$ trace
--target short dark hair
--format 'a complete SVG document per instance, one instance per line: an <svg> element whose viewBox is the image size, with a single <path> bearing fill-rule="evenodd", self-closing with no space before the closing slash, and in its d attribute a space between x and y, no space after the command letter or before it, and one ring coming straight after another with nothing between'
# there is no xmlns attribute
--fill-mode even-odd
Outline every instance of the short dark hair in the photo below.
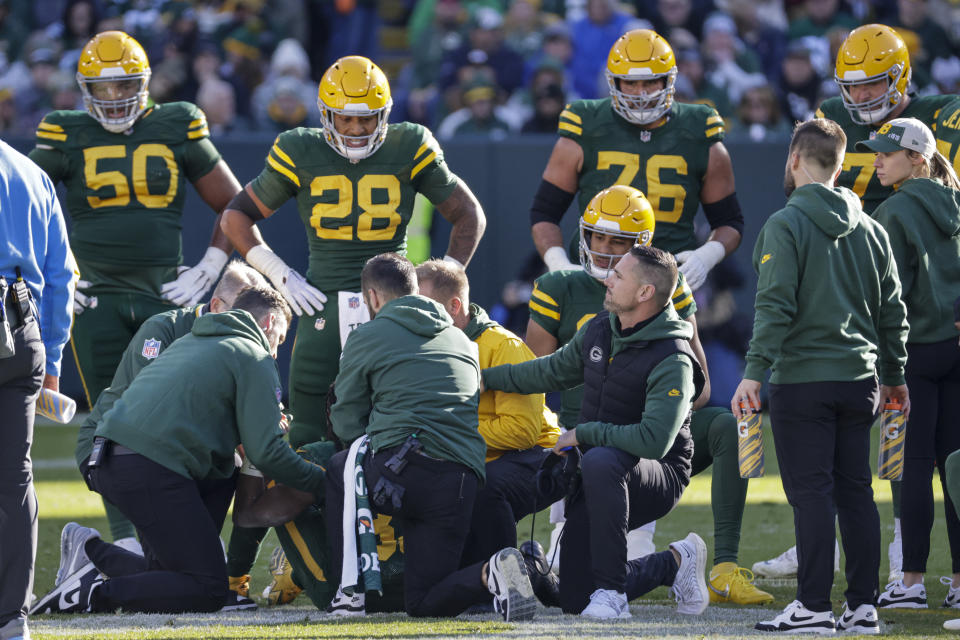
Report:
<svg viewBox="0 0 960 640"><path fill-rule="evenodd" d="M233 305L233 309L241 309L250 313L258 322L262 322L270 314L281 315L285 318L288 328L292 319L291 310L282 295L271 287L261 286L253 286L243 289L237 296Z"/></svg>
<svg viewBox="0 0 960 640"><path fill-rule="evenodd" d="M797 152L804 158L816 162L819 166L832 172L840 165L843 159L847 143L847 137L840 125L833 121L825 118L815 118L797 124L794 129L789 149L790 153Z"/></svg>
<svg viewBox="0 0 960 640"><path fill-rule="evenodd" d="M454 297L458 297L465 302L469 299L469 283L464 269L454 263L440 259L432 259L417 266L416 271L418 282L421 286L425 283L429 283L433 293L443 299L437 301L444 305Z"/></svg>
<svg viewBox="0 0 960 640"><path fill-rule="evenodd" d="M677 284L678 276L678 268L674 256L670 253L651 246L636 245L631 248L630 253L637 261L636 273L642 282L653 284L655 288L655 294L654 299L659 306L666 306L671 299Z"/></svg>
<svg viewBox="0 0 960 640"><path fill-rule="evenodd" d="M416 293L418 289L417 275L413 264L406 258L395 253L384 253L370 258L366 263L361 274L361 287L364 295L369 289L373 289L388 300Z"/></svg>

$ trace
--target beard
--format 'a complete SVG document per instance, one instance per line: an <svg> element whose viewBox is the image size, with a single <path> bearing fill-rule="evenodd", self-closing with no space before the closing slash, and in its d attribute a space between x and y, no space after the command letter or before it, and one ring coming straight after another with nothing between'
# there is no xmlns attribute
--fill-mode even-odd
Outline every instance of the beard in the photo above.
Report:
<svg viewBox="0 0 960 640"><path fill-rule="evenodd" d="M784 192L787 198L789 198L796 188L796 183L788 164L785 170L784 180L783 182Z"/></svg>

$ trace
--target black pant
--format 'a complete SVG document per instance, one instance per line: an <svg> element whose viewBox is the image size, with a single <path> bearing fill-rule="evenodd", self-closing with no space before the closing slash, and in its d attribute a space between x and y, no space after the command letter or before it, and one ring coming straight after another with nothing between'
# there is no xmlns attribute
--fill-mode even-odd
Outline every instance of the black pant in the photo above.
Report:
<svg viewBox="0 0 960 640"><path fill-rule="evenodd" d="M36 400L43 381L45 366L45 350L41 340L39 327L35 317L24 324L12 330L15 354L8 358L0 359L0 627L15 619L25 619L32 590L37 540L37 504L34 490L30 449L32 445ZM16 316L12 305L8 304L6 308L12 319Z"/></svg>
<svg viewBox="0 0 960 640"><path fill-rule="evenodd" d="M582 491L567 503L560 562L563 569L560 584L561 606L566 613L580 613L588 603L590 594L596 589L608 589L620 592L640 590L649 581L633 574L649 569L642 563L627 563L626 535L628 531L660 518L669 513L679 500L690 479L690 457L669 457L659 460L640 459L614 447L593 447L584 454L582 462Z"/></svg>
<svg viewBox="0 0 960 640"><path fill-rule="evenodd" d="M482 563L459 569L461 556L468 531L478 480L473 471L462 464L430 458L410 451L406 457L408 464L398 476L384 466L400 447L396 446L370 454L365 458L364 473L372 507L377 512L392 516L404 541L404 599L406 612L412 616L444 617L458 615L488 593L481 580ZM343 451L332 457L327 469L326 500L327 524L332 553L332 572L339 583L343 553L343 509L344 495L343 472L348 451ZM373 500L373 490L382 477L405 491L398 509L389 500L380 505Z"/></svg>
<svg viewBox="0 0 960 640"><path fill-rule="evenodd" d="M224 605L228 591L227 573L219 535L235 488L236 476L223 480L196 481L182 476L138 454L120 455L109 453L101 466L93 469L90 476L94 489L114 504L137 528L145 553L144 559L99 539L88 541L86 550L91 560L100 571L109 577L94 594L93 611L113 611L119 608L129 612L172 613L216 611Z"/></svg>
<svg viewBox="0 0 960 640"><path fill-rule="evenodd" d="M902 483L901 521L903 541L903 571L925 572L930 549L930 534L934 520L934 504L932 486L933 467L936 463L945 496L944 505L946 523L952 558L952 573L960 572L960 523L952 502L945 475L945 462L948 455L960 448L960 347L955 337L942 342L929 344L909 343L906 379L910 393L911 409L904 448L904 473Z"/></svg>
<svg viewBox="0 0 960 640"><path fill-rule="evenodd" d="M798 586L796 599L813 612L831 610L830 593L833 581L835 517L839 524L846 561L845 570L847 582L846 599L851 609L875 601L879 587L880 537L879 518L871 486L870 431L878 404L878 388L875 378L853 382L826 382L770 385L770 417L783 488L794 513L798 560Z"/></svg>
<svg viewBox="0 0 960 640"><path fill-rule="evenodd" d="M462 566L487 561L495 553L504 548L517 546L517 522L537 509L549 506L546 500L537 505L537 492L535 482L536 473L542 462L549 454L549 450L539 447L526 450L509 452L486 464L486 482L478 492L474 504L471 525L462 560Z"/></svg>

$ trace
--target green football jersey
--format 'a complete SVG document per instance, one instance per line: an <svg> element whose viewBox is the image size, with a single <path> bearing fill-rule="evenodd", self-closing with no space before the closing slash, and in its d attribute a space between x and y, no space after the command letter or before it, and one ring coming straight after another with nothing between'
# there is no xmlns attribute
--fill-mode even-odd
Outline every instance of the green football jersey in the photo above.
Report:
<svg viewBox="0 0 960 640"><path fill-rule="evenodd" d="M578 208L581 215L597 192L616 184L631 185L644 193L655 211L656 227L654 246L673 253L698 247L694 232L694 219L700 204L700 192L708 164L710 147L724 138L723 120L714 109L706 105L675 103L667 123L647 131L628 122L613 111L610 97L605 99L576 101L566 106L560 117L557 133L578 143L583 150L583 165L579 178Z"/></svg>
<svg viewBox="0 0 960 640"><path fill-rule="evenodd" d="M879 204L894 192L893 187L884 187L876 176L874 166L875 152L858 152L855 147L856 142L873 138L881 125L873 126L854 123L840 97L833 97L824 101L816 113L816 117L831 119L839 124L847 136L847 146L841 174L836 184L852 189L861 199L864 211L871 214ZM913 117L933 128L942 108L957 97L953 95L922 96L912 96L909 105L899 117Z"/></svg>
<svg viewBox="0 0 960 640"><path fill-rule="evenodd" d="M558 347L568 343L580 328L602 310L606 289L603 283L582 270L548 272L536 280L529 304L530 318L558 340ZM563 391L561 395L561 410L558 415L560 424L569 429L576 427L582 401L583 387ZM681 319L687 319L695 313L697 308L693 295L682 274L678 274L677 286L672 298L673 305Z"/></svg>
<svg viewBox="0 0 960 640"><path fill-rule="evenodd" d="M290 198L295 196L300 216L307 231L309 254L308 281L322 291L359 290L361 269L370 257L386 252L405 253L407 226L413 213L416 193L421 193L435 205L447 199L457 184L457 177L448 170L438 143L427 128L413 123L390 124L383 145L372 155L355 163L344 158L325 142L323 129L299 128L279 134L268 155L265 168L252 184L254 192L267 207L275 210Z"/></svg>
<svg viewBox="0 0 960 640"><path fill-rule="evenodd" d="M934 130L937 141L938 151L948 159L956 170L960 173L960 97L957 98L942 108Z"/></svg>
<svg viewBox="0 0 960 640"><path fill-rule="evenodd" d="M153 106L147 110L126 134L108 132L85 111L55 111L48 114L37 127L35 148L28 155L57 183L63 181L67 191L66 206L71 218L70 243L81 269L81 277L97 284L115 278L123 283L130 268L174 267L182 263L181 218L186 192L186 181L194 182L211 171L221 157L210 141L205 115L198 107L185 101Z"/></svg>

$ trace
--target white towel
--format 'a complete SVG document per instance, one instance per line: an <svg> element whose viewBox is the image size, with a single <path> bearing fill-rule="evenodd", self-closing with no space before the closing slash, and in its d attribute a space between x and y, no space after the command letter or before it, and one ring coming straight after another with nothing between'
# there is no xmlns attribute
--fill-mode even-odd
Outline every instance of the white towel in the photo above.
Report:
<svg viewBox="0 0 960 640"><path fill-rule="evenodd" d="M353 442L349 449L343 473L344 496L342 528L343 533L342 560L342 575L340 585L340 589L356 587L359 581L358 558L356 534L356 503L355 478L357 453L362 444L368 440L368 436L364 435Z"/></svg>

